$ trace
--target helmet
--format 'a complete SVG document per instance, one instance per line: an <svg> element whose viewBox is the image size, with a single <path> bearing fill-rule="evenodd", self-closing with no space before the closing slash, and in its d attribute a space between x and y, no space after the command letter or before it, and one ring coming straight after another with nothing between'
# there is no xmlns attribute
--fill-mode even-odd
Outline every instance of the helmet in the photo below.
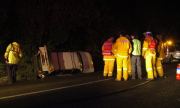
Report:
<svg viewBox="0 0 180 108"><path fill-rule="evenodd" d="M21 46L16 42L12 42L12 45L14 45L18 47Z"/></svg>
<svg viewBox="0 0 180 108"><path fill-rule="evenodd" d="M108 40L111 41L115 40L113 39L115 38L111 36Z"/></svg>
<svg viewBox="0 0 180 108"><path fill-rule="evenodd" d="M152 34L153 33L148 31L143 34L146 36L151 36Z"/></svg>

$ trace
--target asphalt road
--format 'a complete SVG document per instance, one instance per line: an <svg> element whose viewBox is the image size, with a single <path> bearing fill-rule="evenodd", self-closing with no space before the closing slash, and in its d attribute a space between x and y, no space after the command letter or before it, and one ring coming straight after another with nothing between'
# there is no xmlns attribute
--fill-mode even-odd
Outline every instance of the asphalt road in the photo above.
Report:
<svg viewBox="0 0 180 108"><path fill-rule="evenodd" d="M104 79L101 74L97 72L89 74L81 74L66 76L60 76L37 81L23 82L19 82L13 85L0 86L0 107L4 107L27 108L38 107L45 108L43 107L52 108L58 108L56 107L63 108L122 108L126 107L137 108L180 108L180 81L176 80L175 76L176 74L176 67L177 63L165 64L165 70L167 77L166 79L159 79L151 81L141 80L133 80L116 82L113 78Z"/></svg>

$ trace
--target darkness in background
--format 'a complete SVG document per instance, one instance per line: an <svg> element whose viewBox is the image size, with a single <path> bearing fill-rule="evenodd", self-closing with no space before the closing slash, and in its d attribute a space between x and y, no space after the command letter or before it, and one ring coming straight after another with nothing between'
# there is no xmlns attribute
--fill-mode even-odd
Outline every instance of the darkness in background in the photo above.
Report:
<svg viewBox="0 0 180 108"><path fill-rule="evenodd" d="M110 35L114 35L121 31L125 31L130 34L136 32L139 36L143 37L142 33L148 30L153 32L155 34L160 32L166 36L166 37L173 36L178 39L180 24L180 13L178 7L178 3L170 1L157 2L149 1L130 1L126 0L123 1L119 0L118 2L114 0L5 0L0 2L0 45L1 59L3 55L5 48L10 41L15 40L20 41L23 45L24 49L28 49L24 46L28 46L32 49L44 44L48 44L48 46L51 50L60 51L65 51L82 50L89 51L92 55L95 62L98 68L98 63L102 64L101 47L104 40Z"/></svg>

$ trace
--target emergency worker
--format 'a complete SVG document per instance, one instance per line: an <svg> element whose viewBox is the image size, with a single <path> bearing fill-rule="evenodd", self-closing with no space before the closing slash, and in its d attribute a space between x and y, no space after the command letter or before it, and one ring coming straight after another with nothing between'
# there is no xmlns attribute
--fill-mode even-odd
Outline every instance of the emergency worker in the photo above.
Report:
<svg viewBox="0 0 180 108"><path fill-rule="evenodd" d="M8 79L10 81L7 81L11 84L15 82L16 82L16 75L17 65L22 57L22 53L19 43L15 42L10 43L7 47L6 50L6 51L4 55L5 61L7 65L7 69Z"/></svg>
<svg viewBox="0 0 180 108"><path fill-rule="evenodd" d="M137 37L136 35L131 35L133 48L131 49L133 49L132 54L131 60L132 68L132 79L136 79L136 73L137 71L138 79L142 79L142 75L141 62L141 42Z"/></svg>
<svg viewBox="0 0 180 108"><path fill-rule="evenodd" d="M105 41L102 46L102 52L104 63L104 69L103 76L106 77L112 77L113 75L114 66L115 58L112 52L113 41L114 39L115 38L111 37Z"/></svg>
<svg viewBox="0 0 180 108"><path fill-rule="evenodd" d="M162 39L162 35L158 34L160 35L157 35L158 42L157 53L156 65L157 73L160 78L163 78L164 76L163 67L162 62L165 57L165 47Z"/></svg>
<svg viewBox="0 0 180 108"><path fill-rule="evenodd" d="M156 68L156 48L157 42L153 37L151 32L147 32L143 35L145 35L145 38L143 44L142 56L144 57L146 66L147 76L147 80L151 80L156 78L157 77Z"/></svg>
<svg viewBox="0 0 180 108"><path fill-rule="evenodd" d="M131 44L127 37L123 34L120 34L119 39L118 37L113 47L113 54L114 54L116 58L117 68L117 72L116 81L121 81L122 79L122 75L125 82L126 81L128 80L128 60L129 54L130 54L132 49Z"/></svg>

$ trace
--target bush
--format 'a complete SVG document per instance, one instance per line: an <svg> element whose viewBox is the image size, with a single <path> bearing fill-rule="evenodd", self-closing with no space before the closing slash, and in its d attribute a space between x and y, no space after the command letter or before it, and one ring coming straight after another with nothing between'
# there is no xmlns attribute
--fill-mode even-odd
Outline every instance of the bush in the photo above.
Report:
<svg viewBox="0 0 180 108"><path fill-rule="evenodd" d="M17 75L17 80L35 80L37 77L37 75L35 71L34 70L33 62L32 61L31 57L29 57L25 55L24 56L21 60L21 61L18 66Z"/></svg>
<svg viewBox="0 0 180 108"><path fill-rule="evenodd" d="M0 78L4 76L6 76L6 65L0 62Z"/></svg>

